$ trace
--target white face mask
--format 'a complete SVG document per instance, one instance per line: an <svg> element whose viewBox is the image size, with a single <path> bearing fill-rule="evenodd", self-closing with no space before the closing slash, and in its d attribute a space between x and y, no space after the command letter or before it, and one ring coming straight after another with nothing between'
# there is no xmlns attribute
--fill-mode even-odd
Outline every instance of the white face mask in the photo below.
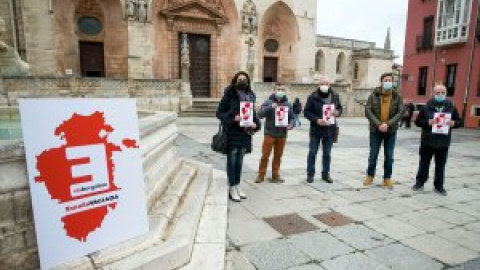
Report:
<svg viewBox="0 0 480 270"><path fill-rule="evenodd" d="M327 93L329 89L329 86L327 85L322 85L319 87L320 89L323 93Z"/></svg>

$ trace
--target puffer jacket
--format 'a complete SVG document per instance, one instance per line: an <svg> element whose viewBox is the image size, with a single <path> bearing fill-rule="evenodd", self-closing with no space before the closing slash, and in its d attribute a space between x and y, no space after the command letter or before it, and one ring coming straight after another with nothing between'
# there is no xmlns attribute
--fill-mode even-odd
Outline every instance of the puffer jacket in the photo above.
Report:
<svg viewBox="0 0 480 270"><path fill-rule="evenodd" d="M291 104L288 102L288 98L286 96L281 100L277 100L274 93L262 104L258 113L259 118L261 119L265 118L264 130L264 134L277 138L286 138L288 132L286 127L275 127L275 109L272 108L272 104L276 103L280 106L288 106L288 120L289 124L293 126L294 124L293 112Z"/></svg>
<svg viewBox="0 0 480 270"><path fill-rule="evenodd" d="M241 148L246 148L247 153L251 153L252 149L252 135L248 134L245 127L240 127L239 122L234 121L235 116L240 114L240 97L236 90L233 86L228 86L225 90L222 98L219 104L216 112L216 116L221 122L226 132L228 141L228 149ZM261 123L259 119L255 110L254 111L253 119L257 127L254 132L260 131L261 127ZM254 98L253 102L255 105L255 96L253 92Z"/></svg>
<svg viewBox="0 0 480 270"><path fill-rule="evenodd" d="M378 131L378 126L382 124L380 119L381 111L381 98L382 88L376 88L374 92L369 96L365 109L365 117L369 120L370 126L370 131ZM401 95L396 91L392 91L392 101L390 107L389 115L389 119L387 123L389 127L387 132L394 132L398 130L399 124L403 116L403 100Z"/></svg>
<svg viewBox="0 0 480 270"><path fill-rule="evenodd" d="M431 99L422 109L419 113L415 121L415 123L417 126L422 128L421 139L421 145L437 149L442 148L448 148L451 142L451 133L452 129L450 129L449 134L436 134L432 133L432 126L428 123L430 119L433 119L436 112L440 112L436 108L436 100ZM460 118L458 111L452 102L447 99L444 104L442 112L451 114L451 120L456 122L452 128L457 128L462 126L463 122Z"/></svg>

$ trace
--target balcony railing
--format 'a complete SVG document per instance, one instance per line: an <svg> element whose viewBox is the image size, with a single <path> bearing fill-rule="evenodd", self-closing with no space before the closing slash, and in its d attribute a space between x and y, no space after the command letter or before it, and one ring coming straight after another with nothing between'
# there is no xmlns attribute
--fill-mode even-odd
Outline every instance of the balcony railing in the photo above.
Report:
<svg viewBox="0 0 480 270"><path fill-rule="evenodd" d="M417 51L420 51L429 50L433 48L433 42L432 38L424 35L418 35L416 38L416 47Z"/></svg>

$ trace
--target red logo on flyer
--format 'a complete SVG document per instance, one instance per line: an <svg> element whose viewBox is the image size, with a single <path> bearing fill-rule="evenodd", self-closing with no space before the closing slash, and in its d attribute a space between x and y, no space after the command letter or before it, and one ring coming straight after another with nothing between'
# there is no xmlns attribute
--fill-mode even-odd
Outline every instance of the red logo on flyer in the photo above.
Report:
<svg viewBox="0 0 480 270"><path fill-rule="evenodd" d="M52 200L56 200L64 209L62 220L67 235L80 241L85 242L90 233L101 227L102 223L109 212L114 210L119 200L118 192L121 188L116 184L114 175L115 167L113 156L115 152L122 152L122 147L109 141L108 137L115 129L106 123L103 112L98 111L86 116L74 113L71 117L56 127L53 135L61 138L65 142L56 148L46 149L36 156L36 168L39 173L35 178L35 182L44 184ZM135 140L127 138L122 140L123 148L139 148Z"/></svg>

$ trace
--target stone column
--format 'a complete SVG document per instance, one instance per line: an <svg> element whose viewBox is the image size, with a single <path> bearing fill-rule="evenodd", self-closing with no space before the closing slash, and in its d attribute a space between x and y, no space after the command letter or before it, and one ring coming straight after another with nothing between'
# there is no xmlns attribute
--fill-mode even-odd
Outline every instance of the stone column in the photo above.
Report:
<svg viewBox="0 0 480 270"><path fill-rule="evenodd" d="M154 43L154 31L152 21L146 21L146 17L134 18L128 17L128 77L136 79L149 79L153 78L153 67ZM136 16L146 16L142 13L140 14L136 14Z"/></svg>

